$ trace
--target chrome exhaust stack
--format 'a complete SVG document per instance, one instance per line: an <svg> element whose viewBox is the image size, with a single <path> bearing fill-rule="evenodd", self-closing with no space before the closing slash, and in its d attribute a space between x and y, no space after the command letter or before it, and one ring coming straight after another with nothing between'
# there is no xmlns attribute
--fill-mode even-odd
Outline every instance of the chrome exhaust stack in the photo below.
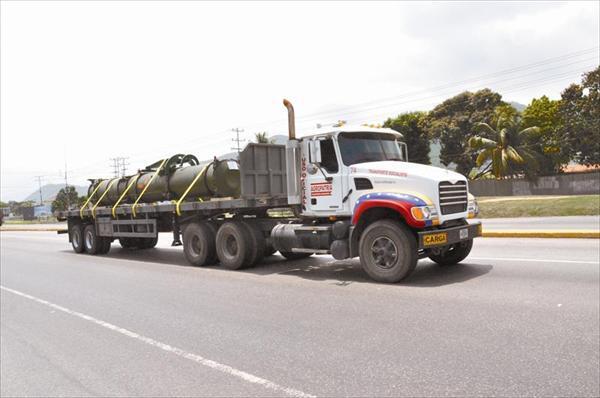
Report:
<svg viewBox="0 0 600 398"><path fill-rule="evenodd" d="M288 130L289 138L290 140L294 140L296 139L295 128L295 117L293 105L292 106L291 102L284 98L283 103L286 108L287 108L288 114Z"/></svg>
<svg viewBox="0 0 600 398"><path fill-rule="evenodd" d="M288 120L289 138L286 144L286 163L287 185L287 191L288 203L291 205L303 205L303 196L301 180L302 179L301 170L301 154L300 141L296 139L294 108L290 101L284 98L283 103L288 112Z"/></svg>

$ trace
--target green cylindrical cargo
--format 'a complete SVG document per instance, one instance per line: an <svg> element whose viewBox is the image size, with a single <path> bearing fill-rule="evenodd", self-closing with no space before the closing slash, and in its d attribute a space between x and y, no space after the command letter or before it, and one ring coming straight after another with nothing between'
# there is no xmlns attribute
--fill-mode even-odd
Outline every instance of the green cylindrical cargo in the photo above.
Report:
<svg viewBox="0 0 600 398"><path fill-rule="evenodd" d="M158 166L162 161L157 162L136 174L128 177L99 180L93 180L88 190L88 197L98 187L91 202L95 203L102 197L99 204L106 206L114 205L130 184L133 184L120 203L133 203L144 193L138 203L147 203L180 199L191 184L196 180L186 197L185 201L193 201L199 198L206 200L216 197L238 197L240 193L240 177L238 164L236 160L225 160L221 161L216 159L207 165L199 165L195 157L188 155L176 155L164 164L162 169L158 171ZM152 180L152 178L157 171L159 174Z"/></svg>

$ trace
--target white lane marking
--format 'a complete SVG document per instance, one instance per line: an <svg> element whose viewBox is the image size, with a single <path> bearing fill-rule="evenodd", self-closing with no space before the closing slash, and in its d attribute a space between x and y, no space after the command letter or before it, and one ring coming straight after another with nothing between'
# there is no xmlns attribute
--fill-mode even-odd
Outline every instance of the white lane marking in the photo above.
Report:
<svg viewBox="0 0 600 398"><path fill-rule="evenodd" d="M61 306L19 291L0 285L0 289L28 299L47 306L59 311L72 315L137 340L195 362L210 368L241 379L247 382L257 384L274 391L284 393L293 397L315 397L315 396L298 390L282 386L268 380L203 357L155 340L150 338L93 317Z"/></svg>
<svg viewBox="0 0 600 398"><path fill-rule="evenodd" d="M565 263L584 264L599 264L599 261L588 261L566 260L542 259L520 258L513 258L491 257L472 257L468 256L466 261L471 260L482 260L486 261L490 260L509 261L537 262Z"/></svg>

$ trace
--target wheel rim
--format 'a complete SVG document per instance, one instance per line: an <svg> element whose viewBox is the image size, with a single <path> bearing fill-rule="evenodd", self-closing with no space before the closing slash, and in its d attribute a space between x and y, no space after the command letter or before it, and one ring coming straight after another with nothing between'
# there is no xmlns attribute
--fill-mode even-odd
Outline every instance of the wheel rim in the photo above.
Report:
<svg viewBox="0 0 600 398"><path fill-rule="evenodd" d="M91 248L93 245L93 237L91 232L87 232L86 237L85 235L85 240L86 246L87 248Z"/></svg>
<svg viewBox="0 0 600 398"><path fill-rule="evenodd" d="M191 243L191 250L193 255L195 256L199 256L201 252L201 247L200 238L196 235L194 236L193 237Z"/></svg>
<svg viewBox="0 0 600 398"><path fill-rule="evenodd" d="M80 247L81 241L79 233L75 232L74 231L72 238L73 243L75 247Z"/></svg>
<svg viewBox="0 0 600 398"><path fill-rule="evenodd" d="M374 240L371 246L371 253L374 264L381 268L388 269L392 268L395 264L397 260L398 256L398 251L397 247L393 241L389 238L385 236L381 236Z"/></svg>
<svg viewBox="0 0 600 398"><path fill-rule="evenodd" d="M225 241L225 254L229 257L235 257L237 254L239 249L237 241L233 235L228 235Z"/></svg>

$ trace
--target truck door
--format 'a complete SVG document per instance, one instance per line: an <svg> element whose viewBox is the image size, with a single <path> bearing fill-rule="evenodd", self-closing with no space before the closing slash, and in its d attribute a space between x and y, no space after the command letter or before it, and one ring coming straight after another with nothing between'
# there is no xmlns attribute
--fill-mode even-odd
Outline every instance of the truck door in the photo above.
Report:
<svg viewBox="0 0 600 398"><path fill-rule="evenodd" d="M306 194L307 198L306 211L306 215L322 216L324 217L337 214L343 210L342 200L343 194L342 168L337 156L333 139L329 137L319 137L312 140L309 147L313 146L313 149L320 153L320 162L318 165L314 163L316 159L312 159L314 152L309 149L309 162L306 185Z"/></svg>

